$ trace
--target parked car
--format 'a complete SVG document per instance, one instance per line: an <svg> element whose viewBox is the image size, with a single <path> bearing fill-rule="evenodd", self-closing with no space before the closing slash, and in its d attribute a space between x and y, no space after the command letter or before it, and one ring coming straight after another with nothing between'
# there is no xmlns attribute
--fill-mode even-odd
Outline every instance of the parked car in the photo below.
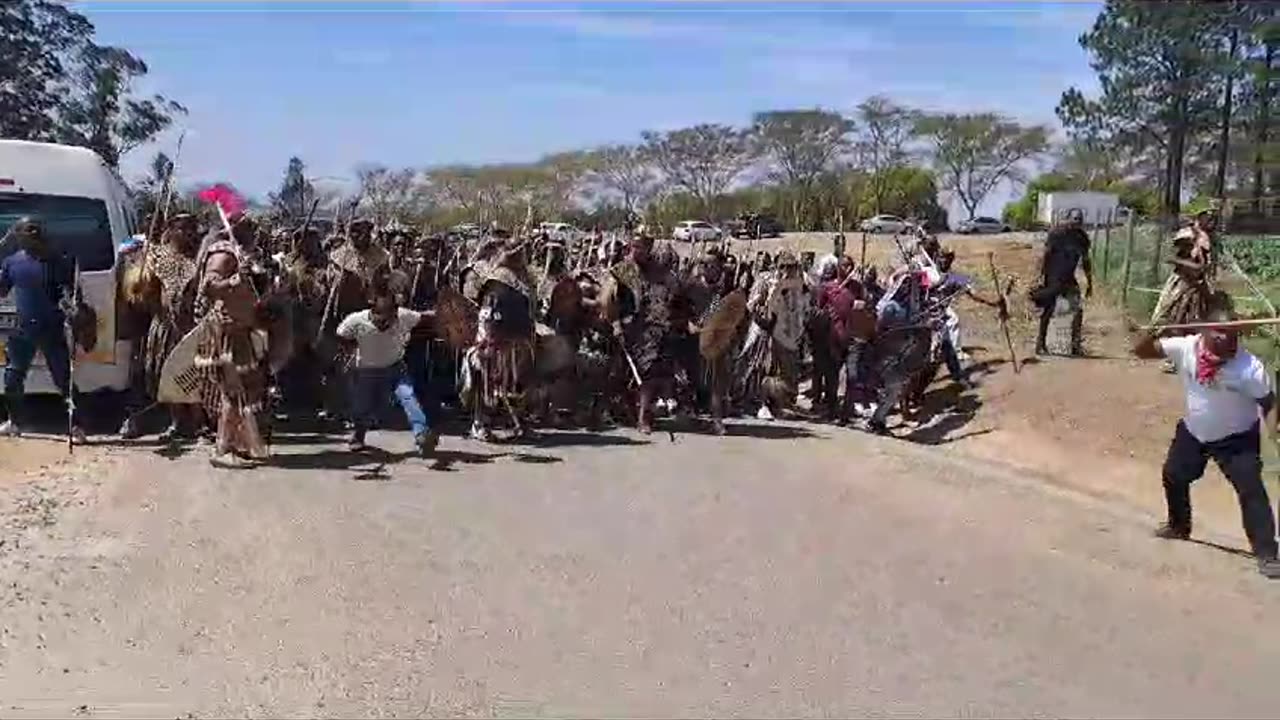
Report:
<svg viewBox="0 0 1280 720"><path fill-rule="evenodd" d="M886 214L880 214L864 220L858 225L861 231L873 233L901 233L907 230L910 226L910 224L898 216Z"/></svg>
<svg viewBox="0 0 1280 720"><path fill-rule="evenodd" d="M450 228L449 232L456 235L467 238L480 238L483 234L483 230L478 224L470 223L463 223Z"/></svg>
<svg viewBox="0 0 1280 720"><path fill-rule="evenodd" d="M547 237L554 241L564 243L570 243L575 241L581 236L582 232L572 224L560 222L544 222L539 225L539 230L547 235Z"/></svg>
<svg viewBox="0 0 1280 720"><path fill-rule="evenodd" d="M728 224L727 230L732 237L739 238L753 238L757 237L768 238L781 237L784 229L781 223L772 215L749 213L741 216Z"/></svg>
<svg viewBox="0 0 1280 720"><path fill-rule="evenodd" d="M723 233L721 229L705 221L696 221L686 220L676 224L672 236L674 240L688 242L711 241L718 241L722 239Z"/></svg>
<svg viewBox="0 0 1280 720"><path fill-rule="evenodd" d="M963 234L989 234L1009 232L1011 228L1003 222L995 218L983 216L973 218L961 221L957 226L956 232Z"/></svg>

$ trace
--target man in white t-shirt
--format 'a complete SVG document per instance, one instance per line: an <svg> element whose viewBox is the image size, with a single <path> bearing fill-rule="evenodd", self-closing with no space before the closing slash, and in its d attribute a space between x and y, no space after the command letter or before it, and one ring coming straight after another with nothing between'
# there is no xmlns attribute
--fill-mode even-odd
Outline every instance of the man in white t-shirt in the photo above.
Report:
<svg viewBox="0 0 1280 720"><path fill-rule="evenodd" d="M1244 528L1262 574L1270 578L1280 578L1280 563L1277 559L1276 524L1261 477L1260 420L1269 414L1274 404L1274 390L1264 364L1239 345L1238 331L1227 328L1206 328L1200 335L1160 338L1149 335L1140 339L1133 351L1140 358L1170 360L1182 382L1187 400L1185 416L1178 424L1162 470L1169 520L1156 531L1157 536L1166 539L1189 539L1191 532L1190 485L1202 476L1209 458L1213 459L1238 494ZM1230 320L1229 312L1211 312L1206 322L1224 322Z"/></svg>
<svg viewBox="0 0 1280 720"><path fill-rule="evenodd" d="M432 319L431 315L399 307L393 290L387 282L375 283L370 309L352 313L343 319L336 332L340 341L355 344L356 350L352 389L352 408L355 428L349 446L354 451L364 450L366 432L376 419L378 409L392 394L403 410L414 434L417 447L423 455L431 454L438 441L438 434L431 428L430 421L414 393L414 386L403 361L405 348L414 330L424 326Z"/></svg>

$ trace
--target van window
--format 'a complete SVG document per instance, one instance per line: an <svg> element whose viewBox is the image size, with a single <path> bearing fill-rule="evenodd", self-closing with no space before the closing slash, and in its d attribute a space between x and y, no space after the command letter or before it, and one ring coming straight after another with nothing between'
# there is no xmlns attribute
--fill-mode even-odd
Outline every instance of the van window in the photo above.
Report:
<svg viewBox="0 0 1280 720"><path fill-rule="evenodd" d="M0 237L4 236L15 222L27 215L39 221L52 247L61 254L79 262L81 270L87 272L107 270L113 268L115 251L106 205L103 201L86 198L46 195L0 193ZM0 257L4 257L18 250L16 243L9 241L0 246Z"/></svg>

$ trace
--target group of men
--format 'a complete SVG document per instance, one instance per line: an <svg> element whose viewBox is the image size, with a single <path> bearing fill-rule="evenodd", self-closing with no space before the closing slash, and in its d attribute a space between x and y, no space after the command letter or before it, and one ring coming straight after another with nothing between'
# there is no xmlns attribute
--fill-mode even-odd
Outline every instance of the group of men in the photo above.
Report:
<svg viewBox="0 0 1280 720"><path fill-rule="evenodd" d="M470 436L487 441L502 433L527 436L538 427L577 425L594 429L625 422L650 433L663 416L708 415L713 432L725 433L725 419L744 412L766 420L798 412L803 377L811 377L812 415L843 423L864 419L867 429L885 433L890 412L918 410L923 390L943 363L967 387L952 299L970 291L964 278L949 272L953 257L924 232L902 249L902 263L882 283L874 267L859 267L841 251L821 258L785 250L738 258L725 245L693 245L683 254L640 231L607 238L601 233L568 240L491 228L483 237L421 236L403 229L376 231L372 221L357 218L325 239L313 226L271 231L244 213L207 221L184 213L167 219L158 235L124 252L121 273L122 320L132 332L136 371L121 437L140 438L161 406L169 417L162 441L211 440L215 465L241 468L267 459L272 428L284 418L320 416L342 421L351 429L350 446L359 451L384 405L398 401L423 453L435 448L440 407L453 401L470 416ZM65 260L48 251L38 217L17 228L24 251L8 259L2 281L18 290L25 331L12 338L5 384L10 414L4 433L19 434L24 357L43 350L59 387L69 388L61 296L66 294Z"/></svg>
<svg viewBox="0 0 1280 720"><path fill-rule="evenodd" d="M420 237L401 231L375 233L373 223L359 218L326 240L312 227L268 234L246 215L234 215L204 230L195 216L177 215L157 238L125 253L121 287L137 350L132 401L120 435L136 439L151 408L167 405L170 422L162 441L211 440L213 464L241 468L268 460L271 427L284 415L327 416L349 424L351 451L365 450L366 434L392 399L399 404L423 455L435 450L441 398L454 395L471 416L470 436L492 442L496 429L527 436L537 425L602 427L622 420L651 433L659 414L709 414L712 431L724 434L726 417L745 412L765 420L797 411L802 377L811 378L809 415L845 424L860 415L869 431L885 433L890 412L912 413L942 365L957 383L969 388L952 301L963 295L1007 314L1004 296L984 298L951 268L955 256L924 231L900 247L901 261L882 283L875 267L859 267L844 252L842 236L824 258L784 251L739 259L724 246L693 246L683 256L644 233L609 240L600 234L565 243L532 233L519 238L494 227L484 238ZM1156 534L1182 540L1191 534L1190 487L1213 457L1239 494L1244 527L1264 576L1280 577L1275 520L1261 475L1260 420L1274 409L1274 384L1262 363L1241 347L1229 303L1214 285L1217 256L1213 213L1203 213L1174 237L1173 270L1156 310L1151 332L1141 334L1133 352L1143 358L1165 358L1183 380L1188 410L1177 426L1163 470L1169 520ZM94 346L92 309L78 299L74 269L54 249L38 218L25 218L10 229L19 249L0 260L0 296L13 294L19 323L7 339L4 387L8 416L0 435L21 434L25 380L35 353L43 353L58 389L70 394L71 345ZM1075 212L1047 238L1041 278L1031 297L1042 309L1037 349L1043 351L1048 323L1063 301L1072 313L1072 354L1079 354L1082 304L1076 272L1083 267L1090 295L1089 243ZM1184 323L1198 323L1199 334L1186 335ZM84 438L73 415L69 433ZM176 398L175 383L189 392Z"/></svg>

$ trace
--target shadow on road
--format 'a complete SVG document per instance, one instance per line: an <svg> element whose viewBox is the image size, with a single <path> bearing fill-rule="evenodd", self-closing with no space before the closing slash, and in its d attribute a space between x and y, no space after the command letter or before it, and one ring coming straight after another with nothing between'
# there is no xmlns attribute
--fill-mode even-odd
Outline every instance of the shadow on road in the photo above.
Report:
<svg viewBox="0 0 1280 720"><path fill-rule="evenodd" d="M353 452L345 449L321 450L309 453L273 455L267 464L273 468L288 470L339 470L352 469L369 465L391 465L416 456L417 452L409 451L393 453L373 446L361 452Z"/></svg>
<svg viewBox="0 0 1280 720"><path fill-rule="evenodd" d="M503 444L548 448L581 446L586 447L625 446L638 446L651 444L649 442L611 433L597 433L577 431L539 431L535 437L527 439L513 439Z"/></svg>
<svg viewBox="0 0 1280 720"><path fill-rule="evenodd" d="M726 422L725 435L731 437L741 437L763 439L801 439L818 437L816 433L809 429L801 426L773 424L739 423ZM708 424L705 431L710 432Z"/></svg>
<svg viewBox="0 0 1280 720"><path fill-rule="evenodd" d="M336 434L315 432L285 433L278 430L271 435L271 445L276 446L305 445L321 445L335 442L339 436Z"/></svg>
<svg viewBox="0 0 1280 720"><path fill-rule="evenodd" d="M553 464L563 462L562 458L555 456L517 453L511 456L514 461L527 464Z"/></svg>
<svg viewBox="0 0 1280 720"><path fill-rule="evenodd" d="M455 471L454 465L459 464L473 465L488 464L505 455L505 453L476 453L464 451L437 449L431 458L433 461L429 469L446 472Z"/></svg>
<svg viewBox="0 0 1280 720"><path fill-rule="evenodd" d="M1216 550L1227 554L1251 559L1254 557L1253 553L1240 548L1231 547L1205 540L1197 539L1189 539L1187 542Z"/></svg>

